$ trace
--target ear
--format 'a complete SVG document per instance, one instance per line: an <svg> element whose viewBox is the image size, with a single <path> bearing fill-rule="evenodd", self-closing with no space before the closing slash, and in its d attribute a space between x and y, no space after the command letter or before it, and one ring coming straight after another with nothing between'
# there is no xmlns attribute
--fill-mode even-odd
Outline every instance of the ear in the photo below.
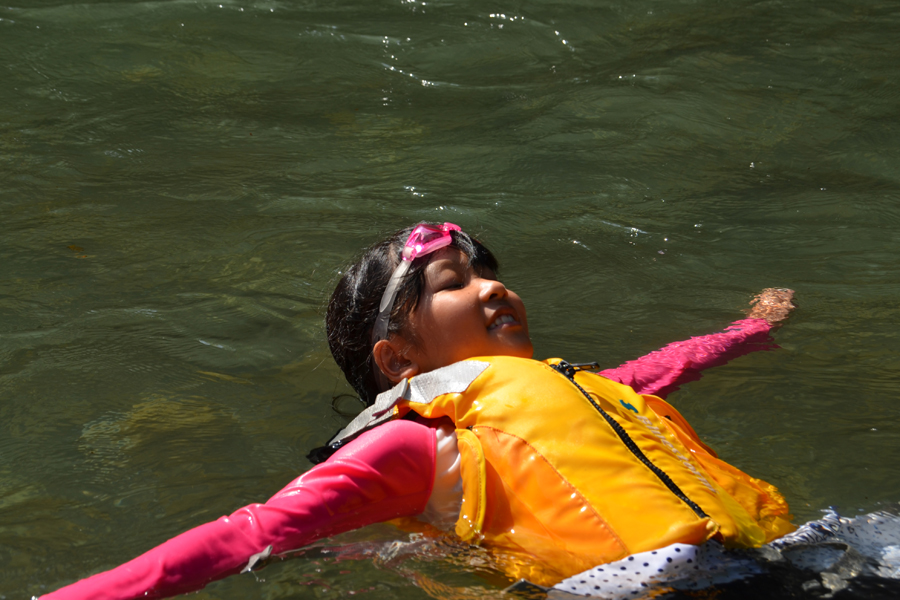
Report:
<svg viewBox="0 0 900 600"><path fill-rule="evenodd" d="M407 352L410 346L407 341L398 335L393 335L390 340L379 340L373 348L373 357L382 374L394 385L405 378L410 378L420 373L420 368L414 356L410 359L409 355L414 353Z"/></svg>

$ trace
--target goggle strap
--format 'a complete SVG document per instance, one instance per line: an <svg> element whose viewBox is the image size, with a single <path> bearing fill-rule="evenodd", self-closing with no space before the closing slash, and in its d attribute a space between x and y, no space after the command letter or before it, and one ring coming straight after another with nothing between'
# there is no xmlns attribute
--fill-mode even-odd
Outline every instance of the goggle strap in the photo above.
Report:
<svg viewBox="0 0 900 600"><path fill-rule="evenodd" d="M394 271L382 297L379 307L379 313L376 319L373 331L373 340L376 342L382 339L386 340L390 314L401 283L413 261L401 260L401 262Z"/></svg>

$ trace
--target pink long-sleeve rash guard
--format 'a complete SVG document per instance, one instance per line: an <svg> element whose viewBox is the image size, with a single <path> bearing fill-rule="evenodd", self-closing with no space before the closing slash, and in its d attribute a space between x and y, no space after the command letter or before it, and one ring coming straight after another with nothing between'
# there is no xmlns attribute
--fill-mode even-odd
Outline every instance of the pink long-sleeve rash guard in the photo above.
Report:
<svg viewBox="0 0 900 600"><path fill-rule="evenodd" d="M745 319L734 322L722 332L698 337L670 344L661 349L612 369L601 371L600 375L633 388L638 394L650 394L664 398L684 384L701 379L701 370L723 365L729 361L752 352L777 348L770 336L771 327L765 319Z"/></svg>
<svg viewBox="0 0 900 600"><path fill-rule="evenodd" d="M436 476L447 494L446 471L437 455L438 438L448 447L435 425L401 420L389 422L365 433L324 462L295 480L264 504L252 504L214 522L202 525L170 540L127 563L43 596L42 600L94 600L166 597L199 589L210 582L248 568L260 558L289 552L319 539L371 524L401 517L421 515L429 507ZM764 319L745 319L732 324L722 332L678 342L614 369L603 371L602 376L633 387L638 393L664 396L683 384L700 378L700 371L753 351L775 348L768 335L771 328Z"/></svg>
<svg viewBox="0 0 900 600"><path fill-rule="evenodd" d="M410 421L399 420L391 422L363 434L354 442L292 482L264 504L252 504L217 520L187 531L127 563L44 596L43 600L158 598L200 589L210 582L249 567L259 558L300 548L316 540L373 523L421 513L428 502L434 478L435 434L429 427Z"/></svg>

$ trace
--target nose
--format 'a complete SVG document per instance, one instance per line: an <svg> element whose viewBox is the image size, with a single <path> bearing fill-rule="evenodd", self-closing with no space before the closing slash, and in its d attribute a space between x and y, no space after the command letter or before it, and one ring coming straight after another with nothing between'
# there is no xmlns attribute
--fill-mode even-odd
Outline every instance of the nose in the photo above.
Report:
<svg viewBox="0 0 900 600"><path fill-rule="evenodd" d="M482 284L479 293L479 297L482 302L486 302L490 300L506 298L509 292L503 283L499 281L491 279L482 279Z"/></svg>

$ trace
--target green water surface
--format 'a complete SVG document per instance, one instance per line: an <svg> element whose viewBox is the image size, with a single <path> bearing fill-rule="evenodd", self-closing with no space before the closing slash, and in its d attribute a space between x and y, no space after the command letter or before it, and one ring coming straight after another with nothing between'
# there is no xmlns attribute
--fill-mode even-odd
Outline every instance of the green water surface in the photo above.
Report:
<svg viewBox="0 0 900 600"><path fill-rule="evenodd" d="M669 398L726 460L781 487L800 522L831 505L850 515L900 502L900 338L898 332L900 189L900 4L874 1L548 0L336 0L96 1L7 0L0 7L0 598L27 598L116 565L182 531L268 497L310 466L304 456L342 424L330 400L349 391L327 350L322 322L324 304L342 268L364 247L389 231L420 220L454 221L478 236L501 258L503 280L524 298L538 357L557 356L614 366L676 340L719 330L737 318L753 293L769 285L795 288L800 308L777 336L780 351L753 354L713 371ZM353 592L373 598L496 598L505 583L477 551L430 547L390 559L384 548L410 537L384 524L340 537L302 557L211 585L196 598L342 598Z"/></svg>

